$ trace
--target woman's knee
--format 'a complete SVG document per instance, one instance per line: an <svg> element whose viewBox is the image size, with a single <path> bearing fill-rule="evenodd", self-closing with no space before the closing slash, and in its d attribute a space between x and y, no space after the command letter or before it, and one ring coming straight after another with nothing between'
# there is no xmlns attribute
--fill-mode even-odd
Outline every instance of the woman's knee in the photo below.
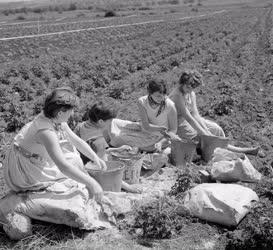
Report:
<svg viewBox="0 0 273 250"><path fill-rule="evenodd" d="M186 139L191 140L196 137L197 137L197 131L193 129L190 125L186 126L179 126L177 132L178 136L183 139Z"/></svg>

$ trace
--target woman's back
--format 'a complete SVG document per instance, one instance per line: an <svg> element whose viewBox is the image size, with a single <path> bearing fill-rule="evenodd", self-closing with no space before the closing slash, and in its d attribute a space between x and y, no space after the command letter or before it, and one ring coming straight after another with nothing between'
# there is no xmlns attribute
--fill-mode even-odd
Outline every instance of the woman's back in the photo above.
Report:
<svg viewBox="0 0 273 250"><path fill-rule="evenodd" d="M182 102L184 102L184 106L187 108L190 113L192 113L193 109L193 106L192 93L191 93L184 95L176 88L174 89L173 89L169 95L169 97L174 103L177 111L178 121L180 123L184 120L182 108Z"/></svg>

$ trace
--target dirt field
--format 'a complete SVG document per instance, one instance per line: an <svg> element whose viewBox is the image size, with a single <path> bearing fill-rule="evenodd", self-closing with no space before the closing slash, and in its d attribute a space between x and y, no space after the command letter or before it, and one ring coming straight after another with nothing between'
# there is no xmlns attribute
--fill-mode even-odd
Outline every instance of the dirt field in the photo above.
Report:
<svg viewBox="0 0 273 250"><path fill-rule="evenodd" d="M119 109L119 117L134 120L138 119L135 100L146 92L145 83L151 76L160 75L167 80L169 89L177 79L177 68L195 67L204 75L205 87L196 92L200 101L198 105L202 115L218 122L235 145L260 145L265 155L250 158L253 164L264 176L272 178L273 156L273 28L273 11L269 1L235 1L215 5L212 0L202 1L202 5L168 5L139 6L135 9L123 9L116 11L116 16L105 19L103 11L97 12L53 13L38 22L35 15L21 21L15 20L16 16L0 17L0 128L1 160L16 131L35 116L40 110L45 93L57 86L68 83L82 100L70 125L74 127L88 106L97 99L101 99L110 104L116 105ZM159 249L226 249L226 238L222 236L230 230L201 222L187 224L180 236L166 240L145 240L136 238L123 226L115 232L104 231L93 233L88 233L62 226L40 223L34 225L34 236L19 242L10 242L0 228L0 249L144 249L148 248ZM273 194L272 186L263 187ZM3 188L3 178L0 178L1 192Z"/></svg>

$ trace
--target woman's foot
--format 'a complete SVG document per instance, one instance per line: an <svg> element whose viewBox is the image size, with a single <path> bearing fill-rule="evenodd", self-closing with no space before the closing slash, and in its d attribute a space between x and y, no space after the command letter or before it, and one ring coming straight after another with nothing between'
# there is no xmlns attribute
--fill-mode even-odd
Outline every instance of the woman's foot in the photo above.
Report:
<svg viewBox="0 0 273 250"><path fill-rule="evenodd" d="M245 153L251 155L257 155L259 152L260 148L258 145L257 147L249 148L245 148Z"/></svg>
<svg viewBox="0 0 273 250"><path fill-rule="evenodd" d="M139 193L143 193L142 192L141 188L135 187L137 186L131 185L129 184L124 181L122 181L122 189L127 192L141 194Z"/></svg>
<svg viewBox="0 0 273 250"><path fill-rule="evenodd" d="M142 191L140 188L136 187L129 185L131 186L126 187L126 189L124 189L126 192L139 194L143 192Z"/></svg>

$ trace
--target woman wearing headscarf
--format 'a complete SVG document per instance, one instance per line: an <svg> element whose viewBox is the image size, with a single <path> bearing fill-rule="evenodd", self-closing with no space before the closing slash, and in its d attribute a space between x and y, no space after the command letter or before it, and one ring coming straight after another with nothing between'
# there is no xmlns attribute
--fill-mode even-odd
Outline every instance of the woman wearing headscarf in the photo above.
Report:
<svg viewBox="0 0 273 250"><path fill-rule="evenodd" d="M166 95L167 91L165 81L157 79L153 79L148 82L147 90L148 94L139 98L138 101L138 109L142 127L147 132L158 136L158 140L153 147L159 151L165 148L169 145L169 141L167 135L175 135L177 131L177 113L175 105L171 99Z"/></svg>

